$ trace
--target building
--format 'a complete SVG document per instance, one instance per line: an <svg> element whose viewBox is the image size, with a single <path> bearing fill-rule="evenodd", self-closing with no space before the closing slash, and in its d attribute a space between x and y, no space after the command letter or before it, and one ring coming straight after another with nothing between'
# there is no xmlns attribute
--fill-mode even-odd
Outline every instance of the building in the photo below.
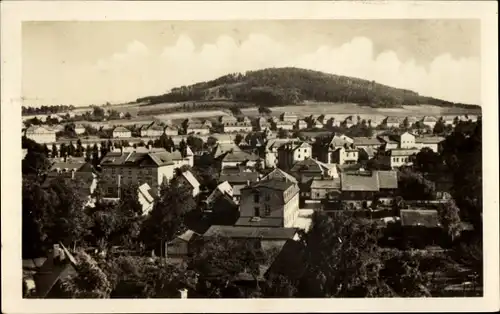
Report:
<svg viewBox="0 0 500 314"><path fill-rule="evenodd" d="M353 137L352 139L355 146L355 147L360 148L370 148L376 150L377 150L382 146L383 142L377 137Z"/></svg>
<svg viewBox="0 0 500 314"><path fill-rule="evenodd" d="M274 130L280 130L278 129L289 130L293 130L296 124L295 119L294 121L288 120L278 120L280 121L275 121L272 126L273 126Z"/></svg>
<svg viewBox="0 0 500 314"><path fill-rule="evenodd" d="M271 123L264 117L258 117L256 121L257 130L263 130L271 128Z"/></svg>
<svg viewBox="0 0 500 314"><path fill-rule="evenodd" d="M260 180L241 189L240 214L240 218L236 225L257 226L282 227L291 227L298 215L299 209L299 187L294 183L288 180L272 178L265 180Z"/></svg>
<svg viewBox="0 0 500 314"><path fill-rule="evenodd" d="M193 134L206 135L210 134L210 129L212 126L211 122L207 120L203 121L204 122L197 120L188 120L186 131L186 134Z"/></svg>
<svg viewBox="0 0 500 314"><path fill-rule="evenodd" d="M393 116L388 116L382 121L382 125L388 128L397 128L400 126L401 122L399 117Z"/></svg>
<svg viewBox="0 0 500 314"><path fill-rule="evenodd" d="M346 117L345 119L342 123L343 126L347 128L350 128L356 124L353 117L351 116Z"/></svg>
<svg viewBox="0 0 500 314"><path fill-rule="evenodd" d="M138 187L138 201L141 205L142 207L142 215L146 215L152 210L157 192L151 189L151 188L146 182Z"/></svg>
<svg viewBox="0 0 500 314"><path fill-rule="evenodd" d="M79 135L84 134L86 131L85 127L81 124L75 124L75 129L74 129L76 134Z"/></svg>
<svg viewBox="0 0 500 314"><path fill-rule="evenodd" d="M331 127L329 128L335 127L339 127L340 125L340 120L337 120L333 117L329 117L331 118L327 118L325 123L323 124L327 127Z"/></svg>
<svg viewBox="0 0 500 314"><path fill-rule="evenodd" d="M269 140L266 142L265 151L264 149L265 168L274 168L278 166L278 149L284 144L289 142L298 141L298 139L282 139L277 138Z"/></svg>
<svg viewBox="0 0 500 314"><path fill-rule="evenodd" d="M312 157L312 146L308 143L301 141L295 141L293 142L289 142L283 145L278 148L278 167L282 169L287 170L291 168L296 163Z"/></svg>
<svg viewBox="0 0 500 314"><path fill-rule="evenodd" d="M294 164L290 171L300 182L303 182L313 178L338 178L338 170L335 164L328 164L321 162L313 158L309 158L302 161L300 161Z"/></svg>
<svg viewBox="0 0 500 314"><path fill-rule="evenodd" d="M413 148L403 149L398 148L396 149L392 149L384 152L380 156L381 163L393 169L398 168L402 166L409 166L413 164L413 156L417 154L421 150L417 148Z"/></svg>
<svg viewBox="0 0 500 314"><path fill-rule="evenodd" d="M56 140L56 133L54 130L50 130L46 128L38 126L30 126L25 132L25 134L26 138L30 139L38 143L39 144L43 144L54 143Z"/></svg>
<svg viewBox="0 0 500 314"><path fill-rule="evenodd" d="M303 119L299 119L296 123L296 129L298 129L299 130L308 128L308 123Z"/></svg>
<svg viewBox="0 0 500 314"><path fill-rule="evenodd" d="M253 129L251 122L241 121L242 122L237 121L235 122L227 122L222 124L223 128L223 132L228 133L242 132L247 133L251 132Z"/></svg>
<svg viewBox="0 0 500 314"><path fill-rule="evenodd" d="M280 115L280 120L283 121L289 121L294 123L298 120L298 116L297 115L293 113L285 112Z"/></svg>
<svg viewBox="0 0 500 314"><path fill-rule="evenodd" d="M159 137L164 134L164 127L160 125L156 122L155 121L147 125L142 126L140 129L140 136L143 137Z"/></svg>
<svg viewBox="0 0 500 314"><path fill-rule="evenodd" d="M185 171L176 177L177 182L181 185L189 187L192 191L192 196L195 197L200 193L200 184L199 182L190 171Z"/></svg>
<svg viewBox="0 0 500 314"><path fill-rule="evenodd" d="M314 177L309 181L304 184L304 188L301 188L301 196L305 199L309 199L319 201L326 199L335 199L339 198L340 192L340 177L332 178L318 177Z"/></svg>
<svg viewBox="0 0 500 314"><path fill-rule="evenodd" d="M350 146L346 144L344 147L340 147L329 153L327 162L328 164L332 164L332 163L340 165L349 164L356 164L358 161L359 155L359 151L352 143Z"/></svg>
<svg viewBox="0 0 500 314"><path fill-rule="evenodd" d="M259 172L243 171L233 173L221 173L219 180L221 182L227 181L231 186L233 190L233 200L237 203L239 203L241 198L241 190L245 187L249 185L258 181L259 179Z"/></svg>
<svg viewBox="0 0 500 314"><path fill-rule="evenodd" d="M437 122L437 118L436 118L432 116L425 116L421 121L422 124L430 128L432 130Z"/></svg>
<svg viewBox="0 0 500 314"><path fill-rule="evenodd" d="M229 195L232 200L233 196L233 189L231 185L228 181L223 181L223 182L217 185L217 186L207 198L205 201L208 206L209 206L218 198L223 195Z"/></svg>
<svg viewBox="0 0 500 314"><path fill-rule="evenodd" d="M186 230L183 234L179 235L169 242L165 244L166 259L170 262L184 262L189 256L192 251L191 245L194 240L200 236L199 234L192 230Z"/></svg>
<svg viewBox="0 0 500 314"><path fill-rule="evenodd" d="M293 183L298 184L298 182L296 178L284 171L278 168L275 168L260 180L277 179L282 180L289 181Z"/></svg>
<svg viewBox="0 0 500 314"><path fill-rule="evenodd" d="M324 123L318 118L317 118L313 120L312 119L311 127L313 128L320 129L324 127Z"/></svg>
<svg viewBox="0 0 500 314"><path fill-rule="evenodd" d="M218 156L217 158L221 165L222 169L229 167L236 167L240 165L244 165L250 167L255 167L260 160L259 156L252 153L248 153L239 149L233 149Z"/></svg>
<svg viewBox="0 0 500 314"><path fill-rule="evenodd" d="M440 152L442 147L441 145L445 138L436 136L422 136L420 137L416 137L415 139L416 147L421 149L424 148L428 148L435 152L435 153L439 153Z"/></svg>
<svg viewBox="0 0 500 314"><path fill-rule="evenodd" d="M158 191L164 180L169 180L173 179L175 166L170 152L135 152L123 153L109 152L102 160L100 164L102 170L102 174L105 179L103 185L106 195L119 197L119 189L122 185L131 184L136 184L141 185L146 182L153 189Z"/></svg>
<svg viewBox="0 0 500 314"><path fill-rule="evenodd" d="M368 206L370 205L372 200L376 197L380 199L384 202L390 202L394 196L398 186L397 175L396 171L365 171L361 170L356 172L345 172L341 173L340 178L341 194L340 198L343 200L358 201L363 201Z"/></svg>
<svg viewBox="0 0 500 314"><path fill-rule="evenodd" d="M53 247L47 258L39 270L34 276L35 286L35 295L39 298L61 298L64 294L59 288L58 282L61 280L77 274L78 265L77 261L62 243L53 244Z"/></svg>
<svg viewBox="0 0 500 314"><path fill-rule="evenodd" d="M252 239L259 239L264 242L267 241L284 241L296 239L297 235L297 232L295 228L266 227L262 226L256 227L234 226L227 226L213 225L202 235L205 237L222 237L226 238L247 240Z"/></svg>
<svg viewBox="0 0 500 314"><path fill-rule="evenodd" d="M382 143L382 144L381 148L386 151L393 149L399 148L399 142L397 136L379 136L377 137Z"/></svg>
<svg viewBox="0 0 500 314"><path fill-rule="evenodd" d="M114 129L112 135L113 133L113 138L132 138L131 131L124 127L120 126Z"/></svg>
<svg viewBox="0 0 500 314"><path fill-rule="evenodd" d="M230 124L230 123L234 123L238 122L237 118L232 115L228 115L224 116L220 116L219 118L219 122L223 125L227 123Z"/></svg>
<svg viewBox="0 0 500 314"><path fill-rule="evenodd" d="M179 132L178 128L172 125L167 125L164 129L164 134L168 136L176 136L180 133Z"/></svg>

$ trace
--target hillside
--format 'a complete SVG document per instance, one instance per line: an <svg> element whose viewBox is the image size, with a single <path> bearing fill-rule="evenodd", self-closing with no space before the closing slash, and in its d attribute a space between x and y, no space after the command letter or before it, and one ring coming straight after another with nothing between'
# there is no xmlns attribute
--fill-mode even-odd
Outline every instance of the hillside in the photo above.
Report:
<svg viewBox="0 0 500 314"><path fill-rule="evenodd" d="M136 102L143 102L147 105L162 103L192 101L225 100L253 103L257 105L268 106L283 106L297 104L307 100L322 102L345 103L353 103L380 108L384 107L389 108L399 107L403 105L414 105L425 104L446 107L479 107L474 105L455 103L429 97L421 96L413 91L395 88L384 85L371 81L351 77L329 74L317 71L295 68L269 68L260 70L226 75L210 81L197 83L192 85L172 89L170 93L162 95L139 98Z"/></svg>

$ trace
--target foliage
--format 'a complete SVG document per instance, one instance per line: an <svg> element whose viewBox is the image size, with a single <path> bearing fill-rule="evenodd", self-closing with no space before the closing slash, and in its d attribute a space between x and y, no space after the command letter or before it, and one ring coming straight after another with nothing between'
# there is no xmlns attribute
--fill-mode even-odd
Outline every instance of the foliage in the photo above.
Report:
<svg viewBox="0 0 500 314"><path fill-rule="evenodd" d="M159 245L163 246L165 241L169 241L185 230L184 221L184 215L195 208L196 204L191 191L188 187L180 184L178 180L172 180L171 182L162 184L159 198L146 218L141 229L141 238L147 248L155 248Z"/></svg>
<svg viewBox="0 0 500 314"><path fill-rule="evenodd" d="M25 137L22 137L22 148L27 149L27 153L25 157L22 162L22 174L33 174L43 180L43 177L48 171L50 169L51 163L48 159L48 152L44 146L37 143L36 142Z"/></svg>
<svg viewBox="0 0 500 314"><path fill-rule="evenodd" d="M49 106L43 105L39 107L27 106L22 106L22 115L31 115L50 114L54 114L66 112L74 109L75 107L72 105L55 105Z"/></svg>
<svg viewBox="0 0 500 314"><path fill-rule="evenodd" d="M440 222L447 234L453 240L460 235L461 231L461 227L460 210L456 205L454 200L450 200L444 204L440 204L438 211Z"/></svg>
<svg viewBox="0 0 500 314"><path fill-rule="evenodd" d="M422 174L415 172L408 168L402 168L398 173L398 191L400 195L406 200L430 200L435 199L436 196L434 183L424 178Z"/></svg>
<svg viewBox="0 0 500 314"><path fill-rule="evenodd" d="M425 147L420 150L416 155L414 161L414 165L417 170L424 173L433 173L438 172L443 170L443 162L440 155L429 148Z"/></svg>
<svg viewBox="0 0 500 314"><path fill-rule="evenodd" d="M238 145L241 143L244 138L241 134L236 134L234 141L235 144Z"/></svg>
<svg viewBox="0 0 500 314"><path fill-rule="evenodd" d="M65 277L61 278L60 285L62 289L68 297L75 298L109 298L112 288L110 283L106 275L94 259L82 250L78 250L75 255L75 258L77 262L77 275L75 276Z"/></svg>

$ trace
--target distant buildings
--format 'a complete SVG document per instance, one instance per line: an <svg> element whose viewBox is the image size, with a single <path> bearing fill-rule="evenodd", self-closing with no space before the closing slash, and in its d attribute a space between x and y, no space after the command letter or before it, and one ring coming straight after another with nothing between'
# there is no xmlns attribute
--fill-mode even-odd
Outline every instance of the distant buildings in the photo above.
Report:
<svg viewBox="0 0 500 314"><path fill-rule="evenodd" d="M152 122L151 124L145 125L140 128L140 136L143 137L159 137L164 134L164 127L155 122Z"/></svg>
<svg viewBox="0 0 500 314"><path fill-rule="evenodd" d="M294 141L281 145L278 149L278 167L284 170L288 170L296 163L312 157L312 146L306 142L298 141Z"/></svg>
<svg viewBox="0 0 500 314"><path fill-rule="evenodd" d="M132 138L131 131L124 127L120 126L114 129L112 133L113 138Z"/></svg>
<svg viewBox="0 0 500 314"><path fill-rule="evenodd" d="M25 134L26 138L30 139L40 144L44 144L53 143L56 141L56 132L40 126L30 126L25 132Z"/></svg>

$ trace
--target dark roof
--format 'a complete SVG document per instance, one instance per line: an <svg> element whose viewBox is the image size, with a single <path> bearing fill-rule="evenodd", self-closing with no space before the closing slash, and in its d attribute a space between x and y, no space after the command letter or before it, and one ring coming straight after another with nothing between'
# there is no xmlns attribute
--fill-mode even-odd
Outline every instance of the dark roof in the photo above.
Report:
<svg viewBox="0 0 500 314"><path fill-rule="evenodd" d="M257 155L248 153L243 151L232 151L225 153L220 159L224 162L237 162L252 161L256 161L260 158Z"/></svg>
<svg viewBox="0 0 500 314"><path fill-rule="evenodd" d="M52 252L48 257L45 262L40 269L35 275L34 278L36 289L37 296L43 298L47 296L50 292L54 286L60 279L71 275L76 273L76 261L69 251L60 243L61 250L60 252L61 260L55 260Z"/></svg>
<svg viewBox="0 0 500 314"><path fill-rule="evenodd" d="M266 277L271 274L278 274L286 276L291 279L300 279L304 275L306 263L305 259L304 250L304 246L300 242L292 240L288 240L282 248L277 256L272 263L265 275Z"/></svg>
<svg viewBox="0 0 500 314"><path fill-rule="evenodd" d="M288 189L290 187L295 184L295 183L288 180L275 178L271 178L264 180L258 181L252 184L248 187L243 188L245 189L249 189L262 188L260 187L272 189L280 191L284 191Z"/></svg>
<svg viewBox="0 0 500 314"><path fill-rule="evenodd" d="M259 176L259 173L255 172L238 172L240 173L222 174L221 174L219 178L219 182L221 182L228 181L231 185L239 183L244 184L248 181L252 182L256 182Z"/></svg>
<svg viewBox="0 0 500 314"><path fill-rule="evenodd" d="M293 172L309 171L310 172L318 172L322 173L323 171L319 164L313 159L309 158L301 161L299 161L293 165L290 171Z"/></svg>
<svg viewBox="0 0 500 314"><path fill-rule="evenodd" d="M22 261L22 265L23 269L30 270L35 270L43 266L43 265L47 259L46 257L38 257L40 258L24 259Z"/></svg>
<svg viewBox="0 0 500 314"><path fill-rule="evenodd" d="M158 166L169 165L173 164L173 154L166 152L130 152L126 153L114 152L110 152L101 160L101 166L133 166L137 167L142 166L149 166L154 165Z"/></svg>
<svg viewBox="0 0 500 314"><path fill-rule="evenodd" d="M310 183L310 188L313 189L340 189L341 183L339 178L331 179L327 179L313 178Z"/></svg>
<svg viewBox="0 0 500 314"><path fill-rule="evenodd" d="M278 168L275 168L264 176L261 180L265 180L275 178L288 180L292 182L297 183L297 182L296 178L284 171Z"/></svg>
<svg viewBox="0 0 500 314"><path fill-rule="evenodd" d="M257 227L282 227L282 219L280 218L275 218L263 217L256 220L254 217L241 217L236 221L235 226Z"/></svg>
<svg viewBox="0 0 500 314"><path fill-rule="evenodd" d="M400 210L400 220L402 226L420 226L430 228L437 228L442 226L440 224L437 210L422 210L410 209L408 210Z"/></svg>
<svg viewBox="0 0 500 314"><path fill-rule="evenodd" d="M340 173L341 181L341 187L342 191L379 191L379 182L378 177L376 172L369 172L365 173L355 173L357 174L349 173Z"/></svg>
<svg viewBox="0 0 500 314"><path fill-rule="evenodd" d="M378 171L379 187L381 189L397 189L398 185L397 174L397 172L392 170L386 171L380 171L382 170Z"/></svg>
<svg viewBox="0 0 500 314"><path fill-rule="evenodd" d="M382 143L382 141L376 137L354 137L352 138L355 145L381 145Z"/></svg>
<svg viewBox="0 0 500 314"><path fill-rule="evenodd" d="M267 240L274 240L283 239L281 240L291 239L295 236L296 232L295 228L259 227L251 227L229 226L213 225L206 231L204 235L205 237L218 236L233 238L244 238L251 239L251 238Z"/></svg>
<svg viewBox="0 0 500 314"><path fill-rule="evenodd" d="M422 137L416 137L415 140L416 143L422 143L435 144L443 142L445 139L446 138L435 136L426 136Z"/></svg>

